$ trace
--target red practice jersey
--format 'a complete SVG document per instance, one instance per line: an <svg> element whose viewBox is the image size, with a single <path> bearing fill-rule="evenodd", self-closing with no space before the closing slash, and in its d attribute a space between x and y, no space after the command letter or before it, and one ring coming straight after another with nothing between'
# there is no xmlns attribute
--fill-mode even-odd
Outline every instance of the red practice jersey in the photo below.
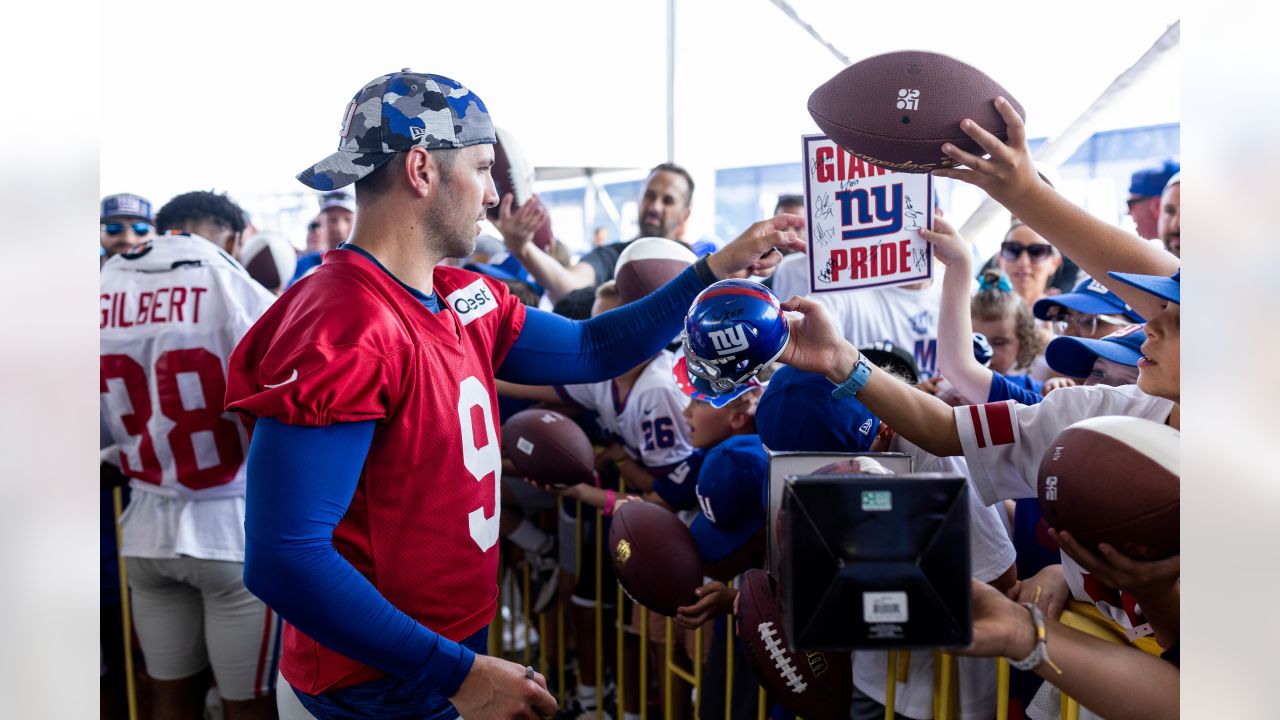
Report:
<svg viewBox="0 0 1280 720"><path fill-rule="evenodd" d="M432 286L446 308L435 314L374 263L354 250L328 252L320 268L284 294L246 335L229 360L228 408L293 425L322 426L337 422L378 421L355 496L333 536L336 549L391 603L427 627L457 642L488 625L496 608L501 456L494 374L522 328L526 309L500 282L458 268L437 266ZM376 669L331 651L287 624L280 670L292 686L311 695L383 676Z"/></svg>

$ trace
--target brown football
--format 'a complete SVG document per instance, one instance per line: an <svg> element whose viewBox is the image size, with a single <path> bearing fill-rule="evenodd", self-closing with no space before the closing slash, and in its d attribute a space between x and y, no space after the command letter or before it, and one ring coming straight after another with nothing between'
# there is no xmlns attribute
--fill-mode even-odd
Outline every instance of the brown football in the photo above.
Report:
<svg viewBox="0 0 1280 720"><path fill-rule="evenodd" d="M1179 432L1166 425L1135 417L1097 417L1078 422L1062 431L1046 450L1039 469L1038 494L1044 515L1051 528L1069 532L1086 547L1095 548L1099 542L1109 543L1122 553L1134 559L1157 560L1179 554L1180 468Z"/></svg>
<svg viewBox="0 0 1280 720"><path fill-rule="evenodd" d="M575 422L558 412L534 408L515 413L502 426L502 447L504 456L511 460L519 472L535 483L548 486L566 486L592 481L594 474L594 453L592 445L584 432Z"/></svg>
<svg viewBox="0 0 1280 720"><path fill-rule="evenodd" d="M625 304L643 298L661 287L695 262L697 258L689 248L680 242L658 237L643 237L629 244L621 253L615 267L615 280L620 297Z"/></svg>
<svg viewBox="0 0 1280 720"><path fill-rule="evenodd" d="M845 68L815 90L808 99L808 110L819 128L838 145L861 160L893 171L919 173L954 165L954 161L942 152L941 145L947 141L969 152L984 155L982 148L960 129L960 122L967 117L1002 140L1007 139L1007 126L992 102L1002 95L1025 120L1024 108L998 83L978 69L946 55L922 51L900 51L870 57Z"/></svg>
<svg viewBox="0 0 1280 720"><path fill-rule="evenodd" d="M533 187L535 172L533 165L529 163L514 136L503 128L495 128L497 142L494 146L494 164L491 171L499 199L509 193L514 195L512 208L513 212L533 197ZM549 216L535 232L533 243L546 252L555 241ZM488 218L492 221L499 217L499 207L495 206L487 209Z"/></svg>
<svg viewBox="0 0 1280 720"><path fill-rule="evenodd" d="M781 610L776 598L776 584L772 576L762 570L753 569L743 573L737 611L737 634L742 641L752 673L771 695L790 711L803 718L817 720L844 720L848 715L852 692L850 653L796 651L789 646L783 626Z"/></svg>
<svg viewBox="0 0 1280 720"><path fill-rule="evenodd" d="M702 560L691 532L675 514L653 503L632 500L618 505L609 530L608 551L617 577L624 590L632 599L650 610L674 618L679 607L693 604L697 599L695 592L703 583Z"/></svg>

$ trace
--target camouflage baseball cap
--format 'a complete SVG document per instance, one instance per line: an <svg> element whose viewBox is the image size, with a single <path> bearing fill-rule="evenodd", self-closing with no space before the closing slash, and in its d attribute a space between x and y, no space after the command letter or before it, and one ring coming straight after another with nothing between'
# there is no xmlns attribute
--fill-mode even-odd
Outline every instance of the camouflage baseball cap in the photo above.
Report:
<svg viewBox="0 0 1280 720"><path fill-rule="evenodd" d="M399 72L385 75L366 84L354 97L345 112L338 151L298 174L297 179L313 189L324 191L343 187L357 181L388 161L396 154L417 146L432 149L459 148L476 144L496 142L495 130L485 105L478 96L452 79L437 75L412 72L407 68Z"/></svg>

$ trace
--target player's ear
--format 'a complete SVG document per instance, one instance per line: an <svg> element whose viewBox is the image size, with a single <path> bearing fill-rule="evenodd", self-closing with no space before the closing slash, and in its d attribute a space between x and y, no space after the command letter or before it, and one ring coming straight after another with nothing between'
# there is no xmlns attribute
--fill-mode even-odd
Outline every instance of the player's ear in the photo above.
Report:
<svg viewBox="0 0 1280 720"><path fill-rule="evenodd" d="M414 147L407 151L405 155L404 166L395 170L403 175L414 195L418 197L426 197L434 188L438 181L439 174L436 166L427 150L421 147Z"/></svg>

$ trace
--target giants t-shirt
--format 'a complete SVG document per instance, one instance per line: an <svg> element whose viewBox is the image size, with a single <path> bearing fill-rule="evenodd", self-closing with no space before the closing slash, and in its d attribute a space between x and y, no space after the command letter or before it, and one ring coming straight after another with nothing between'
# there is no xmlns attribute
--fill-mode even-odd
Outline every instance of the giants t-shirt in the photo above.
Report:
<svg viewBox="0 0 1280 720"><path fill-rule="evenodd" d="M522 328L526 310L500 282L458 268L437 266L432 286L446 307L434 314L389 275L356 251L339 249L327 253L321 267L285 293L244 338L231 357L227 398L229 409L294 425L323 426L337 422L378 421L369 452L350 507L334 533L335 548L394 605L425 626L458 642L489 624L496 607L501 457L494 375ZM381 677L382 672L325 648L287 624L280 670L292 686L311 695Z"/></svg>
<svg viewBox="0 0 1280 720"><path fill-rule="evenodd" d="M924 289L910 289L898 286L840 292L815 293L809 297L825 307L842 336L856 346L861 347L882 341L888 341L911 352L924 380L937 374L937 329L941 290L941 282L934 282Z"/></svg>

